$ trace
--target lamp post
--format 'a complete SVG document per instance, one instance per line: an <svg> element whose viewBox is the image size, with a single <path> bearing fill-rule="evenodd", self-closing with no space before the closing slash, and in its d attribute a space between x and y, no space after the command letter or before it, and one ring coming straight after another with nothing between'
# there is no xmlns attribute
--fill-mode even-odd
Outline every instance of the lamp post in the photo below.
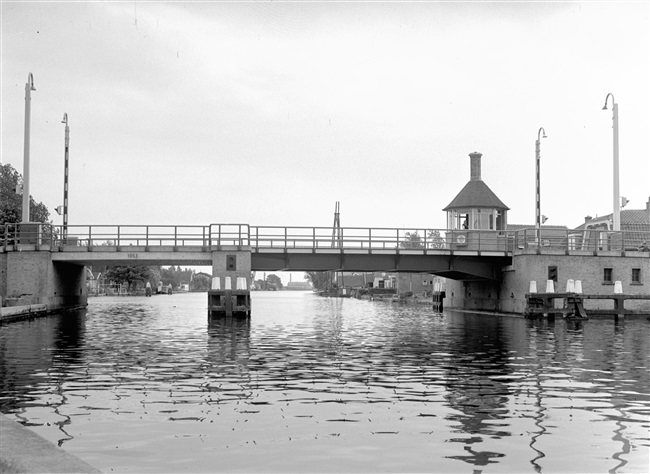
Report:
<svg viewBox="0 0 650 474"><path fill-rule="evenodd" d="M541 219L540 176L540 142L541 138L547 138L544 128L540 127L538 131L538 136L535 145L536 167L536 221L535 219L537 245L539 246L541 243Z"/></svg>
<svg viewBox="0 0 650 474"><path fill-rule="evenodd" d="M618 133L618 105L615 101L614 97L612 93L608 93L606 97L605 104L602 110L607 110L607 105L610 95L612 99L613 123L613 231L620 231L620 208L619 185L619 156Z"/></svg>
<svg viewBox="0 0 650 474"><path fill-rule="evenodd" d="M30 165L29 161L30 153L30 126L31 104L31 90L35 91L32 73L29 73L27 82L25 86L25 117L24 140L24 158L23 181L22 217L22 223L26 223L30 221L30 188L29 171Z"/></svg>
<svg viewBox="0 0 650 474"><path fill-rule="evenodd" d="M69 131L68 118L67 113L64 113L63 120L61 122L65 124L65 135L64 158L64 186L63 209L63 226L62 235L64 242L67 237L68 217L68 191L69 147Z"/></svg>

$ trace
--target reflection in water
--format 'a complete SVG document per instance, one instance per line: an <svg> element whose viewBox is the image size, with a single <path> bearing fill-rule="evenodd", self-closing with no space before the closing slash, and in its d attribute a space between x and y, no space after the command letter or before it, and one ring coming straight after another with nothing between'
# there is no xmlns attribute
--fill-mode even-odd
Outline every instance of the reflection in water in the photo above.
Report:
<svg viewBox="0 0 650 474"><path fill-rule="evenodd" d="M27 407L42 401L51 409L54 416L47 423L58 428L60 432L58 446L73 438L65 429L71 422L71 418L59 409L66 405L68 400L63 385L73 371L74 366L81 361L85 329L86 309L66 313L39 320L29 320L3 326L3 336L0 340L0 369L2 384L2 396L0 406L3 413L14 411L17 420L28 426L43 424L40 420L30 418ZM22 386L31 387L31 391L15 390Z"/></svg>
<svg viewBox="0 0 650 474"><path fill-rule="evenodd" d="M53 394L60 398L56 403L50 402L54 413L62 419L55 423L62 434L57 443L59 447L74 437L66 431L66 426L72 423L71 417L59 409L67 405L68 401L63 385L66 378L65 374L69 373L71 368L81 363L83 353L85 329L85 325L87 310L79 310L58 316L58 327L55 333L52 354L53 361L57 361L64 371L59 373L52 371L49 376Z"/></svg>
<svg viewBox="0 0 650 474"><path fill-rule="evenodd" d="M464 449L469 453L461 456L450 456L450 458L463 460L473 465L483 466L496 461L489 459L504 457L500 452L476 451L470 447L474 443L483 441L483 436L499 439L510 436L510 432L498 429L503 423L495 423L495 420L504 420L509 412L506 407L510 394L508 386L503 382L511 371L508 364L508 345L510 336L504 329L501 320L490 321L486 318L473 318L469 317L460 319L455 337L455 343L450 349L451 354L446 365L446 385L449 393L445 396L449 404L458 411L446 418L456 423L460 432L468 434L468 438L454 438L450 441L465 443Z"/></svg>
<svg viewBox="0 0 650 474"><path fill-rule="evenodd" d="M250 319L244 318L234 318L210 318L208 321L208 360L216 366L221 366L233 362L243 368L247 368L250 357L250 330L251 328Z"/></svg>
<svg viewBox="0 0 650 474"><path fill-rule="evenodd" d="M532 415L536 429L533 433L529 445L535 452L536 456L530 461L534 468L535 472L542 472L542 468L538 462L546 455L540 450L536 446L538 438L546 433L546 428L543 423L547 416L542 383L540 376L543 367L539 364L535 367L531 366L531 369L534 373L534 383L532 396L534 397L534 409ZM535 353L537 348L538 336L544 325L554 325L554 319L548 320L538 319L528 321L528 325L532 337L529 340L529 353Z"/></svg>
<svg viewBox="0 0 650 474"><path fill-rule="evenodd" d="M550 472L567 470L579 453L581 471L646 471L648 467L648 415L650 411L648 321L546 321L447 312L436 315L427 307L316 297L308 293L255 293L253 319L207 319L205 293L148 298L92 298L87 313L68 314L3 326L0 338L1 410L103 470L176 472L181 471L411 471L466 472L469 464L477 473L487 466L495 470Z"/></svg>

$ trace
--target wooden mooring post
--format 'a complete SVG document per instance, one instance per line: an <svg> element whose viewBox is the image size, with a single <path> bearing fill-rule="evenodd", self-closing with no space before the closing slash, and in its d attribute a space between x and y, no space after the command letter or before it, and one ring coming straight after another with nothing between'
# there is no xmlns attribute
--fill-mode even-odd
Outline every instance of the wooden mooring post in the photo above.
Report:
<svg viewBox="0 0 650 474"><path fill-rule="evenodd" d="M560 314L564 317L575 317L583 319L587 319L587 315L584 309L582 299L583 295L575 293L529 293L525 295L526 299L526 306L525 315L528 317L536 317L540 316L547 317L551 315ZM563 300L562 307L556 307L555 301L559 299Z"/></svg>
<svg viewBox="0 0 650 474"><path fill-rule="evenodd" d="M590 295L574 293L527 293L525 314L528 317L537 317L542 316L546 317L560 313L564 317L573 317L583 319L588 319L588 315L613 315L617 318L629 315L645 315L649 313L647 312L625 309L624 304L625 300L650 300L650 295L615 294L605 295ZM613 300L614 304L614 309L593 309L585 310L583 301L587 299L600 299ZM555 300L562 299L563 301L562 307L555 308Z"/></svg>

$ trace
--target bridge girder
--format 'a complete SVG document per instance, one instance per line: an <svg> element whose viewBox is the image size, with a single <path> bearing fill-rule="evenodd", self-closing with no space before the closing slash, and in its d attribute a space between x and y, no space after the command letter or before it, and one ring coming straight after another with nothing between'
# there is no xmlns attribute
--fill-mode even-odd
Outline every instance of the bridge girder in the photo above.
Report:
<svg viewBox="0 0 650 474"><path fill-rule="evenodd" d="M429 273L457 280L499 280L501 276L501 268L511 263L511 257L480 257L445 255L361 254L332 253L328 254L303 253L252 253L252 266L254 271L318 271L377 272Z"/></svg>
<svg viewBox="0 0 650 474"><path fill-rule="evenodd" d="M432 253L395 251L365 253L344 251L337 249L317 252L311 251L290 252L284 251L265 252L252 249L232 248L239 251L251 250L251 266L253 271L328 271L429 273L456 280L499 280L501 276L501 268L511 263L511 257L503 255L480 255L476 254L460 255L449 252ZM208 266L212 265L212 249L191 247L150 248L129 246L127 247L96 247L91 251L78 246L74 251L52 252L52 260L82 265L173 265ZM220 249L225 252L230 250Z"/></svg>

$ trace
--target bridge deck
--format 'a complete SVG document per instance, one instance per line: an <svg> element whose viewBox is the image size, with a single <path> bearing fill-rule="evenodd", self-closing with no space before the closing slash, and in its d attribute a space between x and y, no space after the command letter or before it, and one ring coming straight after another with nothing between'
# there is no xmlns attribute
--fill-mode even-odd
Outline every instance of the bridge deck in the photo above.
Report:
<svg viewBox="0 0 650 474"><path fill-rule="evenodd" d="M650 242L650 233L599 233L598 240L590 241L585 234L577 246L575 234L555 229L551 232L543 230L539 241L534 228L514 231L370 228L288 227L255 227L244 224L213 224L206 226L115 226L99 225L62 227L45 224L6 224L0 228L0 252L23 250L51 251L53 261L87 265L212 265L212 251L251 251L252 270L267 271L289 270L300 271L377 271L428 272L459 279L494 278L501 268L511 262L512 255L521 252L552 253L556 254L614 252L640 249L643 240Z"/></svg>

